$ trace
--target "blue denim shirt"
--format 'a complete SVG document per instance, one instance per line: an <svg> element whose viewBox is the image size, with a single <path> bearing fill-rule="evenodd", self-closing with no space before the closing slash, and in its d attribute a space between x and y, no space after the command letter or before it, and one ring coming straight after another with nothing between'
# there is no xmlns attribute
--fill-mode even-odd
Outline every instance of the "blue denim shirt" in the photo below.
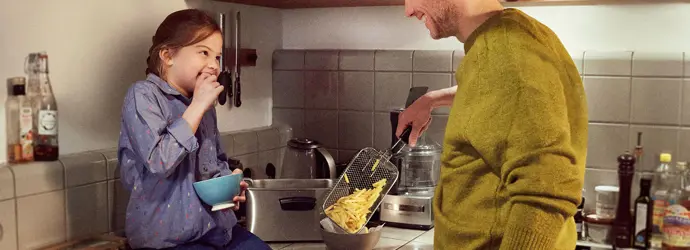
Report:
<svg viewBox="0 0 690 250"><path fill-rule="evenodd" d="M130 198L127 208L125 231L130 245L134 248L164 248L198 241L217 246L223 246L230 242L233 227L238 221L231 209L211 212L210 207L198 198L193 187L193 182L231 173L227 157L220 145L215 109L211 108L203 116L196 134L192 134L190 126L182 117L191 101L154 74L149 74L145 81L138 81L129 88L124 101L118 153L122 183L130 192Z"/></svg>

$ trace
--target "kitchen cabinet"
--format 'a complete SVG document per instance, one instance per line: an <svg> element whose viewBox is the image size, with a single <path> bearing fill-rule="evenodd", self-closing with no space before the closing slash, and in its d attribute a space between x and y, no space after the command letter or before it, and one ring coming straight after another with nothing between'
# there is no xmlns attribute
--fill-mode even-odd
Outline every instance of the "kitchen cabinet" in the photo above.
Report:
<svg viewBox="0 0 690 250"><path fill-rule="evenodd" d="M215 0L215 1L236 3L243 4L276 8L285 9L312 8L337 7L379 6L400 6L404 5L405 0ZM607 4L649 3L687 2L690 2L690 0L499 0L507 6L542 5L584 5Z"/></svg>

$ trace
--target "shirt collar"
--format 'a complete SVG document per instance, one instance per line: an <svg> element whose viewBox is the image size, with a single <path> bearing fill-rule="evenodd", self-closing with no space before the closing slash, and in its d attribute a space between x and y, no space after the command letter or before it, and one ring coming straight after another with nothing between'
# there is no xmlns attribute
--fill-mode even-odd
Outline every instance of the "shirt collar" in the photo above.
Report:
<svg viewBox="0 0 690 250"><path fill-rule="evenodd" d="M161 89L164 93L172 95L178 95L182 96L180 92L175 89L168 83L162 79L158 76L150 72L147 76L147 80L154 83L157 87Z"/></svg>

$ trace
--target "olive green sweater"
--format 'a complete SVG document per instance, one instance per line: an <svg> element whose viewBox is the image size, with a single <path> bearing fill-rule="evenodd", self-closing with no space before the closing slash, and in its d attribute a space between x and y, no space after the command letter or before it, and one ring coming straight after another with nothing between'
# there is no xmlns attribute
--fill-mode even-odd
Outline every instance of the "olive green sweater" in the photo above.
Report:
<svg viewBox="0 0 690 250"><path fill-rule="evenodd" d="M441 176L434 202L435 222L435 249L462 249L564 249L571 250L575 248L577 236L573 216L580 201L584 178L588 122L585 92L576 66L556 35L547 27L517 9L508 9L492 17L471 34L465 44L466 55L456 73L457 89L445 134Z"/></svg>

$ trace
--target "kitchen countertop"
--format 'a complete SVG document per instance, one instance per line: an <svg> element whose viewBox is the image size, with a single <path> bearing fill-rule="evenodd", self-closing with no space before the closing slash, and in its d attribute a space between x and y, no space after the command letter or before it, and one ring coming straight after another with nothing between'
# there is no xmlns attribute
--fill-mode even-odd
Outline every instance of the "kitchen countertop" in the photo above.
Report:
<svg viewBox="0 0 690 250"><path fill-rule="evenodd" d="M374 249L377 250L433 250L433 240L434 228L428 231L422 230L418 230L404 229L392 227L384 227L382 233L381 239ZM270 243L269 245L275 250L327 250L325 243Z"/></svg>
<svg viewBox="0 0 690 250"><path fill-rule="evenodd" d="M434 228L428 231L422 230L415 230L390 227L384 227L383 229L381 238L374 250L433 250L433 244ZM275 250L327 250L325 243L270 243L271 248ZM612 249L612 247L607 245L593 243L585 241L578 241L578 245L591 247L592 250L599 250Z"/></svg>

